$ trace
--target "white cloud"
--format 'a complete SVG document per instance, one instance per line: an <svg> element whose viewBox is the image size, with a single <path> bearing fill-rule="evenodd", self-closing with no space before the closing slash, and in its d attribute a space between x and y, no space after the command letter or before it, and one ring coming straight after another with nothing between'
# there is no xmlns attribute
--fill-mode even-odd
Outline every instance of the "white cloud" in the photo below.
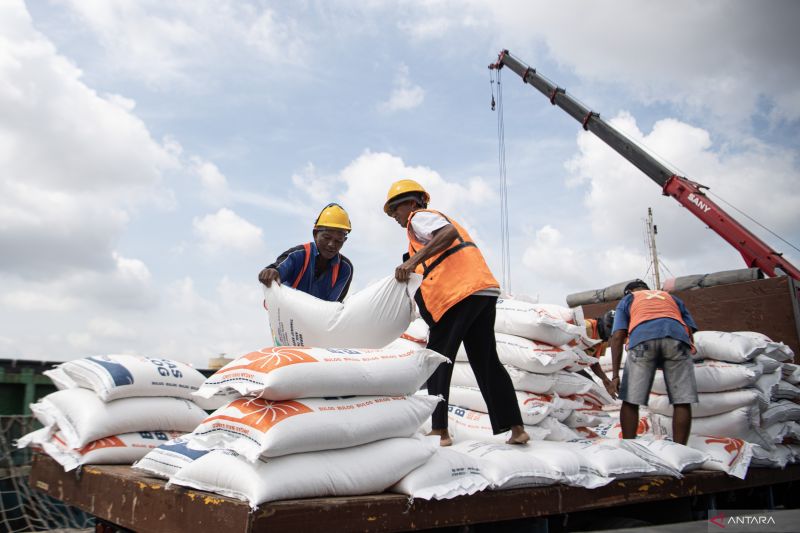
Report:
<svg viewBox="0 0 800 533"><path fill-rule="evenodd" d="M230 0L197 0L190 2L161 2L154 0L118 0L112 3L101 0L64 0L66 5L95 36L106 53L106 67L127 77L163 88L174 82L192 83L192 79L210 63L221 65L229 64L232 58L244 58L248 61L264 62L272 64L303 63L307 61L309 32L296 20L269 7Z"/></svg>
<svg viewBox="0 0 800 533"><path fill-rule="evenodd" d="M379 104L378 108L382 111L388 113L413 109L421 105L424 100L425 92L421 87L412 83L409 77L409 70L407 65L403 64L397 68L394 86L392 92L387 100Z"/></svg>
<svg viewBox="0 0 800 533"><path fill-rule="evenodd" d="M263 249L262 230L258 227L244 219L229 209L223 207L215 213L192 220L195 233L201 240L201 246L209 252L216 252L229 249L250 253L258 253Z"/></svg>

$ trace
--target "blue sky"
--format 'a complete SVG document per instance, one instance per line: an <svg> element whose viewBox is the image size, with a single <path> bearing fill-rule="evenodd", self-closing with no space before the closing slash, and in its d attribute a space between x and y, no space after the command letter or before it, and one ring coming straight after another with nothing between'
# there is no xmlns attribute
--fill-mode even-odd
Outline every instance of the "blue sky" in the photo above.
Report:
<svg viewBox="0 0 800 533"><path fill-rule="evenodd" d="M460 220L478 241L497 277L501 272L497 113L490 110L489 65L505 47L681 171L798 246L800 86L796 24L800 8L795 2L720 2L328 1L324 2L91 0L5 0L0 11L0 357L66 359L100 353L160 354L201 365L218 352L236 356L271 342L256 273L283 250L310 239L312 223L321 206L337 200L350 212L354 229L343 251L355 264L354 291L392 272L406 246L403 231L380 210L390 183L399 178L416 178L430 190L433 206ZM744 267L737 253L649 180L508 70L502 72L511 255L510 292L564 305L566 295L645 275L647 264L642 221L651 206L659 228L658 247L668 277ZM756 232L798 265L800 253L760 230Z"/></svg>

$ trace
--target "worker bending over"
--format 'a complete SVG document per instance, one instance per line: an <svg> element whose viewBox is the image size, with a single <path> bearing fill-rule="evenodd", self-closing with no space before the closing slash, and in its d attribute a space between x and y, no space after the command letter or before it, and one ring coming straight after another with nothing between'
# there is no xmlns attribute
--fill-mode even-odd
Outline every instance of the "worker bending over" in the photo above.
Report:
<svg viewBox="0 0 800 533"><path fill-rule="evenodd" d="M590 339L602 341L595 345L586 349L585 353L590 356L597 358L598 361L589 366L592 371L601 381L607 392L614 396L611 381L602 369L599 359L605 354L613 327L615 310L609 310L601 316L594 319L585 319L586 334ZM591 376L584 369L576 373L591 379Z"/></svg>
<svg viewBox="0 0 800 533"><path fill-rule="evenodd" d="M632 439L636 437L639 415L639 405L647 405L656 367L662 367L670 402L673 406L673 440L681 445L687 443L691 427L691 404L698 401L694 366L690 353L694 352L693 341L693 332L698 330L694 321L681 299L660 290L650 290L643 280L635 280L625 287L624 296L617 306L611 340L612 360L612 390L619 391L619 396L623 403L620 414L623 438ZM619 372L623 346L626 336L629 336L626 362L621 384L619 378Z"/></svg>
<svg viewBox="0 0 800 533"><path fill-rule="evenodd" d="M389 190L383 210L408 232L409 247L403 263L395 269L395 278L404 283L413 271L423 275L422 284L415 297L421 315L430 328L428 348L446 356L453 362L462 341L487 407L494 434L511 431L508 444L525 444L530 436L525 432L515 392L509 375L498 359L494 330L496 304L499 294L499 285L490 271L481 253L467 232L457 223L439 212L426 209L430 196L419 183L408 179L395 182ZM439 403L432 415L432 435L440 436L440 446L447 446L453 443L448 431L449 388L453 370L453 364L441 364L427 382L428 394L443 396L445 401Z"/></svg>
<svg viewBox="0 0 800 533"><path fill-rule="evenodd" d="M274 262L263 269L258 276L260 282L270 288L272 282L287 283L292 287L321 299L329 301L342 301L348 293L353 274L353 266L349 259L339 253L351 229L349 217L345 210L337 204L331 203L322 210L315 221L312 233L314 241L296 246L282 253Z"/></svg>

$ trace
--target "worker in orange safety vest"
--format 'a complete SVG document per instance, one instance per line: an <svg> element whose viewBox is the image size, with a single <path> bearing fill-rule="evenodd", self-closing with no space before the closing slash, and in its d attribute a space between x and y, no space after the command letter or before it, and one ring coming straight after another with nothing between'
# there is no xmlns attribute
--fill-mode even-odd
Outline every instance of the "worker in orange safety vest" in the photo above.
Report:
<svg viewBox="0 0 800 533"><path fill-rule="evenodd" d="M690 354L694 352L693 335L697 328L693 318L680 299L662 290L651 290L643 280L635 280L625 287L624 296L617 306L611 340L612 360L612 392L618 392L623 404L619 415L624 439L635 439L639 418L638 413L640 405L647 405L656 367L662 367L670 403L673 407L672 436L675 442L686 445L691 429L691 404L698 402L697 389L693 361ZM627 336L629 340L624 371L621 382L619 376L623 344Z"/></svg>
<svg viewBox="0 0 800 533"><path fill-rule="evenodd" d="M343 301L348 291L353 277L353 265L340 251L347 239L351 226L348 214L339 204L331 203L324 207L314 222L312 234L314 241L296 246L282 253L274 262L263 269L258 276L259 281L269 288L273 282L288 283L291 287L327 301Z"/></svg>
<svg viewBox="0 0 800 533"><path fill-rule="evenodd" d="M430 198L426 190L414 180L404 179L393 183L388 192L383 211L407 231L409 245L402 264L395 269L395 278L404 283L414 271L423 276L422 284L415 297L421 316L430 327L428 348L445 355L452 363L462 342L486 404L494 434L510 431L509 444L525 444L530 436L525 432L517 399L510 377L498 358L494 330L496 305L500 290L480 251L464 228L452 219L437 211L426 209ZM445 397L432 414L432 435L440 436L440 445L446 446L452 443L448 428L448 401L453 364L441 364L427 382L428 393Z"/></svg>

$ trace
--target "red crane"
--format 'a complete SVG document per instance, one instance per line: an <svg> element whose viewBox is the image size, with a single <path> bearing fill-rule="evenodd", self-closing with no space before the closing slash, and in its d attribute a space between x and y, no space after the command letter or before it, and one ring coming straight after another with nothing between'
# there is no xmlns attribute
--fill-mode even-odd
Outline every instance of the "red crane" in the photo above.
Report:
<svg viewBox="0 0 800 533"><path fill-rule="evenodd" d="M677 174L656 160L627 137L566 93L565 89L554 85L548 80L504 50L499 55L497 62L489 65L489 69L499 69L506 66L520 76L525 83L529 84L547 97L552 105L558 106L583 125L584 129L593 133L663 188L663 194L674 198L730 244L739 251L748 267L757 267L770 277L784 274L800 282L800 270L784 259L781 253L776 251L730 216L703 192L704 186Z"/></svg>

